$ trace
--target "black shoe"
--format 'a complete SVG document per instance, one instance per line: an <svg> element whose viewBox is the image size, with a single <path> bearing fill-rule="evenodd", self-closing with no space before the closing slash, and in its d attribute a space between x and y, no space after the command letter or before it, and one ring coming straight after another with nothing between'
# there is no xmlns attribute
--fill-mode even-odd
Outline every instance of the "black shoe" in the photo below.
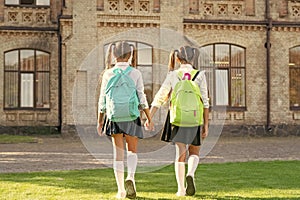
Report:
<svg viewBox="0 0 300 200"><path fill-rule="evenodd" d="M186 179L187 186L186 191L186 195L191 196L193 196L195 193L195 186L194 181L192 176L187 176Z"/></svg>
<svg viewBox="0 0 300 200"><path fill-rule="evenodd" d="M135 199L136 197L136 192L134 186L134 184L132 180L126 180L125 183L126 197L130 199Z"/></svg>

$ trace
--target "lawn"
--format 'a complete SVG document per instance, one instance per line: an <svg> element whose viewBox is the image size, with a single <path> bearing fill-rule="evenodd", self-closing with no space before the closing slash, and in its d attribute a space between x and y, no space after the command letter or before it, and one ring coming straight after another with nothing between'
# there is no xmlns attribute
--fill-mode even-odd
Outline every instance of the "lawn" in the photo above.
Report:
<svg viewBox="0 0 300 200"><path fill-rule="evenodd" d="M176 190L176 182L174 174L174 169L172 165L156 171L147 173L137 173L136 177L138 193L137 194L137 199L219 199L247 199L251 200L256 199L299 199L300 195L300 161L271 161L269 162L250 162L234 163L212 164L200 164L196 174L196 183L197 191L195 197L186 197L178 198L175 196ZM48 172L20 173L0 174L0 200L38 200L59 200L75 200L114 199L116 191L116 186L112 169L97 169L95 170L86 170L68 171Z"/></svg>
<svg viewBox="0 0 300 200"><path fill-rule="evenodd" d="M0 144L4 144L21 143L31 143L38 142L38 139L32 136L26 136L16 135L0 134Z"/></svg>

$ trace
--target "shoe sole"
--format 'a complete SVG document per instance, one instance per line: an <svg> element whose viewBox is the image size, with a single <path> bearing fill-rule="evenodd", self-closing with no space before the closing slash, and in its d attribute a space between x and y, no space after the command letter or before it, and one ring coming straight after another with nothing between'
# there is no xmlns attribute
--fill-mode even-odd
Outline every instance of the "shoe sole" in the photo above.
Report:
<svg viewBox="0 0 300 200"><path fill-rule="evenodd" d="M136 193L133 182L131 180L127 180L126 182L125 180L125 187L126 193L126 197L130 199L135 199L136 197Z"/></svg>
<svg viewBox="0 0 300 200"><path fill-rule="evenodd" d="M186 193L188 196L193 196L195 193L195 187L193 178L191 176L187 176L186 179L187 184Z"/></svg>

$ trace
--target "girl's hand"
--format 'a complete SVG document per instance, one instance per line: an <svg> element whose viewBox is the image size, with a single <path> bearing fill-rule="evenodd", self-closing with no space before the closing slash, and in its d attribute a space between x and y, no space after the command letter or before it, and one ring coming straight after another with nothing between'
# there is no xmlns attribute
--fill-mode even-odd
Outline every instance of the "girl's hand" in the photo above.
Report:
<svg viewBox="0 0 300 200"><path fill-rule="evenodd" d="M99 136L103 136L104 134L102 131L103 126L104 122L102 121L100 124L98 121L97 126L97 132Z"/></svg>
<svg viewBox="0 0 300 200"><path fill-rule="evenodd" d="M149 122L148 118L144 124L145 128L145 130L150 131L148 130L153 131L154 131L154 125L152 121Z"/></svg>
<svg viewBox="0 0 300 200"><path fill-rule="evenodd" d="M208 129L208 124L206 124L202 127L202 131L201 135L202 139L205 139L208 135L208 131L209 127Z"/></svg>

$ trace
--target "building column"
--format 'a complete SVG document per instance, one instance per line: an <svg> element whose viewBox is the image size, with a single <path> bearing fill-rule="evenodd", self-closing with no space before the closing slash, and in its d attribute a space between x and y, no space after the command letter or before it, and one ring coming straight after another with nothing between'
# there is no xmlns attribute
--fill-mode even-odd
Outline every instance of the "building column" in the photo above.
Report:
<svg viewBox="0 0 300 200"><path fill-rule="evenodd" d="M4 1L6 0L0 0L0 6L1 4L0 9L0 22L3 22L4 20Z"/></svg>

